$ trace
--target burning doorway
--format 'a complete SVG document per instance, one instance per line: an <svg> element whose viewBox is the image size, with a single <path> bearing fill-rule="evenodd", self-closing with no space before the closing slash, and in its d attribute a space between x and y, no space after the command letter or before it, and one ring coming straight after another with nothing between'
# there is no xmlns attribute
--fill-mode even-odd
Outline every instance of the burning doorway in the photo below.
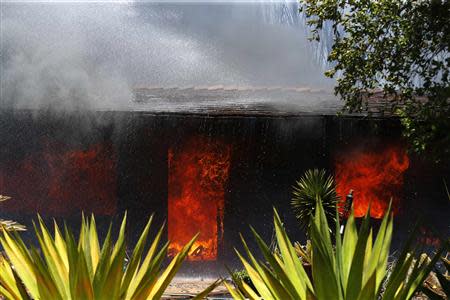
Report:
<svg viewBox="0 0 450 300"><path fill-rule="evenodd" d="M217 259L218 245L223 235L223 218L225 189L228 179L230 165L231 147L220 140L214 140L201 136L193 136L177 148L171 147L168 151L168 236L170 241L169 248L169 256L176 254L195 234L200 233L188 257L192 261L212 261Z"/></svg>

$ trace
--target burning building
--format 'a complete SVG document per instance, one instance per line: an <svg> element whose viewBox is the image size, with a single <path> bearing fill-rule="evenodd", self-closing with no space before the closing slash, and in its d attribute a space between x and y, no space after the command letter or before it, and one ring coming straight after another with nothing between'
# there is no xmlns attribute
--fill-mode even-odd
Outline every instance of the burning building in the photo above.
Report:
<svg viewBox="0 0 450 300"><path fill-rule="evenodd" d="M81 212L96 214L101 225L127 210L130 218L130 240L136 240L135 232L140 230L150 214L155 213L159 223L167 222L166 236L169 241L169 256L174 255L194 234L200 234L189 256L191 266L220 266L234 261L233 246L239 245L239 231L246 235L250 223L269 240L272 234L271 219L273 206L280 211L291 235L302 238L290 208L291 186L308 168L324 168L335 175L338 193L343 199L350 189L354 190L354 204L357 217L365 214L370 203L374 220L382 217L391 198L397 222L405 228L413 216L422 215L429 220L428 225L447 232L446 224L439 223L449 213L449 206L442 194L441 178L450 171L447 167L431 168L408 154L401 140L399 121L391 116L383 116L377 109L376 102L372 107L373 116L357 115L335 116L340 105L329 92L304 88L249 88L225 87L166 89L160 87L136 89L134 109L130 111L108 111L74 112L67 115L23 110L1 111L0 192L14 199L0 205L1 216L14 218L26 224L37 212L47 218L60 217L78 223Z"/></svg>

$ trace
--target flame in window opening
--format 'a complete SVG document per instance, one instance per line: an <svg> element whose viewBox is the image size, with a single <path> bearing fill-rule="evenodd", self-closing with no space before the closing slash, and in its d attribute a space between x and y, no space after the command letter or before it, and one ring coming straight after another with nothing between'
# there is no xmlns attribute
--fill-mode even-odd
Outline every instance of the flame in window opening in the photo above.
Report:
<svg viewBox="0 0 450 300"><path fill-rule="evenodd" d="M71 149L66 146L53 143L42 142L42 150L28 154L22 159L2 163L0 169L0 190L3 194L13 197L12 201L3 202L0 206L0 210L13 213L28 213L33 214L37 212L46 215L65 216L82 211L102 215L113 215L117 208L116 189L117 183L116 156L110 145L96 144L84 149Z"/></svg>
<svg viewBox="0 0 450 300"><path fill-rule="evenodd" d="M404 148L398 145L391 145L380 151L363 151L347 152L343 155L338 156L335 163L335 169L336 189L343 202L351 189L354 189L354 210L356 218L364 216L367 211L370 201L371 203L371 217L376 218L382 218L392 197L394 213L398 208L401 197L404 178L404 172L409 168L409 159Z"/></svg>

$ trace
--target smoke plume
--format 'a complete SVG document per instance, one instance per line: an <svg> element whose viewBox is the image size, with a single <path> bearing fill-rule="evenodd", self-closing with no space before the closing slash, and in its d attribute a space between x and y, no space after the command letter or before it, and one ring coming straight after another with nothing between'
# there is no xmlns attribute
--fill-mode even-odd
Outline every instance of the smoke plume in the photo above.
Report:
<svg viewBox="0 0 450 300"><path fill-rule="evenodd" d="M291 10L286 19L286 7L279 4L220 4L202 3L192 4L178 3L166 4L144 3L2 3L1 8L1 108L45 108L69 110L94 109L126 109L132 107L133 88L137 86L154 86L243 85L283 85L330 86L329 82L323 79L321 67L314 63L304 30L296 21L295 12Z"/></svg>

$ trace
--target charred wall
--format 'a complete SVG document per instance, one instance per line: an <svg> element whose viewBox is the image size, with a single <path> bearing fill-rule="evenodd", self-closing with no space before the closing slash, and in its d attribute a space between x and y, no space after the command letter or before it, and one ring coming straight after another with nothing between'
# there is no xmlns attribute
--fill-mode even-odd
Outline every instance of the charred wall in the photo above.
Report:
<svg viewBox="0 0 450 300"><path fill-rule="evenodd" d="M272 234L271 218L273 206L279 210L290 233L301 240L303 234L298 230L290 208L291 186L308 168L325 168L334 173L338 156L354 158L356 152L383 153L388 146L402 147L399 120L311 115L294 117L252 116L158 115L139 112L113 112L73 114L64 116L39 112L1 112L0 131L2 142L0 153L0 193L14 197L7 203L0 204L1 217L14 218L28 224L37 211L47 218L66 218L75 225L82 211L95 213L105 227L110 220L128 212L130 223L129 240L134 242L150 214L154 213L158 225L168 218L169 176L169 148L179 152L189 138L196 137L221 141L231 149L229 169L224 191L223 232L219 237L218 261L233 261L232 246L239 245L238 231L249 234L248 224L252 224L265 238L270 239ZM448 223L444 220L450 209L443 190L442 180L449 177L449 168L445 166L433 166L410 156L408 168L403 172L399 195L398 218L399 228L405 228L415 216L420 215L426 220L425 224L448 236Z"/></svg>

